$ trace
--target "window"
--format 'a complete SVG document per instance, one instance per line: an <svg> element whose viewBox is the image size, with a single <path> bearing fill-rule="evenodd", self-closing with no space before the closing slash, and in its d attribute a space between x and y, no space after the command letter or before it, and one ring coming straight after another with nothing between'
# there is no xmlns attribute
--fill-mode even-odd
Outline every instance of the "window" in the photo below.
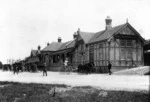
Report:
<svg viewBox="0 0 150 102"><path fill-rule="evenodd" d="M132 57L132 50L133 49L129 48L124 49L126 48L121 48L120 52L121 60L128 59L130 59L131 61Z"/></svg>
<svg viewBox="0 0 150 102"><path fill-rule="evenodd" d="M99 55L99 59L102 59L102 53L100 51Z"/></svg>
<svg viewBox="0 0 150 102"><path fill-rule="evenodd" d="M103 46L103 44L99 44L99 48L102 48Z"/></svg>
<svg viewBox="0 0 150 102"><path fill-rule="evenodd" d="M58 62L56 60L56 55L53 55L53 63L54 63Z"/></svg>
<svg viewBox="0 0 150 102"><path fill-rule="evenodd" d="M120 40L120 45L122 46L126 46L126 41L124 40Z"/></svg>
<svg viewBox="0 0 150 102"><path fill-rule="evenodd" d="M89 48L90 51L94 51L94 46L92 44Z"/></svg>
<svg viewBox="0 0 150 102"><path fill-rule="evenodd" d="M121 48L120 51L121 60L124 60L126 55L126 52L125 54L126 50L125 48Z"/></svg>
<svg viewBox="0 0 150 102"><path fill-rule="evenodd" d="M81 51L85 50L84 49L83 43L81 46Z"/></svg>
<svg viewBox="0 0 150 102"><path fill-rule="evenodd" d="M122 47L129 46L131 47L132 45L132 40L120 40L120 44Z"/></svg>
<svg viewBox="0 0 150 102"><path fill-rule="evenodd" d="M127 49L127 59L132 59L132 49Z"/></svg>
<svg viewBox="0 0 150 102"><path fill-rule="evenodd" d="M49 57L46 53L45 58L45 62L48 63L49 63Z"/></svg>
<svg viewBox="0 0 150 102"><path fill-rule="evenodd" d="M127 46L132 46L132 40L127 40Z"/></svg>
<svg viewBox="0 0 150 102"><path fill-rule="evenodd" d="M138 57L138 61L141 61L141 50L139 48L137 51Z"/></svg>

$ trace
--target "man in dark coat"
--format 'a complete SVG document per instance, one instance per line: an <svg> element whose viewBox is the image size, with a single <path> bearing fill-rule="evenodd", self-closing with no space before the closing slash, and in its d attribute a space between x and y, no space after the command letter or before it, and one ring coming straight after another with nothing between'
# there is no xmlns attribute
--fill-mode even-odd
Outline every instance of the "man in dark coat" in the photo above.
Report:
<svg viewBox="0 0 150 102"><path fill-rule="evenodd" d="M15 65L13 67L14 74L17 73L18 75L18 67L19 66Z"/></svg>
<svg viewBox="0 0 150 102"><path fill-rule="evenodd" d="M44 63L43 72L43 77L45 73L46 77L47 75L47 68L46 63Z"/></svg>
<svg viewBox="0 0 150 102"><path fill-rule="evenodd" d="M108 65L109 75L111 75L112 71L111 73L111 69L112 65L110 61L109 60Z"/></svg>

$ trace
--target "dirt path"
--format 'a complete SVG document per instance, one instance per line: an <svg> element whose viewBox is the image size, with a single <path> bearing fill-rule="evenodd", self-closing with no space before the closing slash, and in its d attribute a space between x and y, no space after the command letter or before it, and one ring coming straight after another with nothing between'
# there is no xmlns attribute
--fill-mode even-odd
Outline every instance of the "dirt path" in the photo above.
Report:
<svg viewBox="0 0 150 102"><path fill-rule="evenodd" d="M99 88L107 90L119 90L134 91L138 91L145 90L149 91L149 76L145 76L129 75L111 75L111 76L107 74L94 74L84 75L80 75L76 73L72 73L48 72L48 76L46 77L45 75L43 78L42 73L43 72L32 73L26 72L20 73L17 75L15 75L11 72L4 72L0 70L0 81L9 81L16 82L31 83L35 83L52 84L63 84L71 86L90 86Z"/></svg>

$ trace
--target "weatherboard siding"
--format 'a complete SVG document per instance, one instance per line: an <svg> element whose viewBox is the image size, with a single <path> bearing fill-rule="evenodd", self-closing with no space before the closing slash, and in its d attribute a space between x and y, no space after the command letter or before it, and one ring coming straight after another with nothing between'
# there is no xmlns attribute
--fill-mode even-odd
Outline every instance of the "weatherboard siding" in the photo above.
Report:
<svg viewBox="0 0 150 102"><path fill-rule="evenodd" d="M56 53L60 51L59 50L53 53L53 54L46 52L45 53L44 57L46 57L45 55L48 53L49 57L47 58L49 58L48 62L52 65L54 64L61 65L63 64L64 60L65 57L69 57L70 60L73 65L77 66L80 64L84 64L92 61L93 62L94 62L96 68L102 72L107 72L107 67L108 61L111 61L113 68L126 68L143 65L143 40L141 40L140 35L127 23L128 24L121 25L113 28L109 30L99 32L92 36L90 35L91 36L91 40L86 36L84 36L85 33L78 31L78 35L75 41L75 45L73 47L73 51L71 52L72 54L68 56L67 55L69 49L65 48L67 49L63 52L59 53ZM64 55L62 58L58 59L58 55L60 56ZM53 61L57 59L59 61L55 62ZM131 44L129 43L133 44L131 46L127 46ZM44 61L47 59L45 58L44 58L45 60ZM121 45L122 43L123 45L123 46ZM51 55L51 59L50 58Z"/></svg>

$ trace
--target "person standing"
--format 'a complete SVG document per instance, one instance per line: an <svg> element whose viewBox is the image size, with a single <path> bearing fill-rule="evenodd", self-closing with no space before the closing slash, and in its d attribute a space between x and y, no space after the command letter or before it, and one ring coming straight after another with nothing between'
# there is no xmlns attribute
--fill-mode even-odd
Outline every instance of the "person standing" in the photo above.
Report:
<svg viewBox="0 0 150 102"><path fill-rule="evenodd" d="M15 75L16 72L16 65L13 65L13 71Z"/></svg>
<svg viewBox="0 0 150 102"><path fill-rule="evenodd" d="M109 60L108 65L109 75L113 74L112 73L111 71L112 65L110 61Z"/></svg>
<svg viewBox="0 0 150 102"><path fill-rule="evenodd" d="M64 63L65 71L69 70L68 69L68 58L66 58Z"/></svg>
<svg viewBox="0 0 150 102"><path fill-rule="evenodd" d="M16 65L14 65L13 70L14 70L14 74L17 73L18 75L18 66Z"/></svg>
<svg viewBox="0 0 150 102"><path fill-rule="evenodd" d="M47 75L47 68L46 63L44 63L43 72L43 77L45 73L46 77Z"/></svg>

